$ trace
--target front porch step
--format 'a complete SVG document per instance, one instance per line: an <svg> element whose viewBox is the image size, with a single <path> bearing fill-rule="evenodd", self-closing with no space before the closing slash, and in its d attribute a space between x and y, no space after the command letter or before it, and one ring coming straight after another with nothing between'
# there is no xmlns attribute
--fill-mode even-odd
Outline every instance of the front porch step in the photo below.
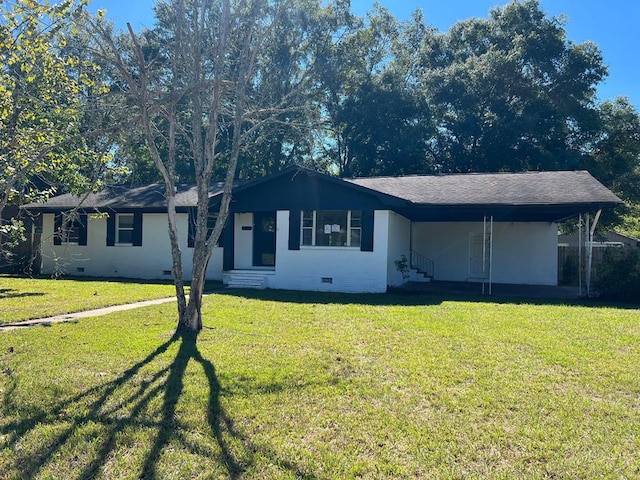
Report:
<svg viewBox="0 0 640 480"><path fill-rule="evenodd" d="M417 269L411 269L412 274L409 281L427 283L433 281L433 277L427 273Z"/></svg>
<svg viewBox="0 0 640 480"><path fill-rule="evenodd" d="M230 288L264 289L268 287L268 277L275 272L267 271L239 270L235 270L233 271L225 272L223 275L223 284Z"/></svg>

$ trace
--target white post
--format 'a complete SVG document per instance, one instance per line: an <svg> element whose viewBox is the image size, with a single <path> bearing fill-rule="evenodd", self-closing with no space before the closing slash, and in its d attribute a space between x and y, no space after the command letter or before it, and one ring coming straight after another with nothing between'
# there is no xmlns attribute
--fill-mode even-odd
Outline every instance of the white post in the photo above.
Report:
<svg viewBox="0 0 640 480"><path fill-rule="evenodd" d="M491 215L490 220L490 235L489 258L489 294L491 297L492 293L492 267L493 245L493 215Z"/></svg>
<svg viewBox="0 0 640 480"><path fill-rule="evenodd" d="M486 236L486 215L483 216L483 226L482 249L482 257L483 255L482 262L482 295L486 294L485 293L485 283L486 261L486 240L485 242Z"/></svg>
<svg viewBox="0 0 640 480"><path fill-rule="evenodd" d="M588 244L587 261L586 284L587 296L591 296L591 281L592 271L593 249L593 238L596 227L601 214L602 210L598 210L588 231Z"/></svg>
<svg viewBox="0 0 640 480"><path fill-rule="evenodd" d="M583 223L582 212L579 216L579 227L578 234L579 238L578 245L578 252L579 284L579 294L582 298L582 277L583 273L582 268L582 225Z"/></svg>

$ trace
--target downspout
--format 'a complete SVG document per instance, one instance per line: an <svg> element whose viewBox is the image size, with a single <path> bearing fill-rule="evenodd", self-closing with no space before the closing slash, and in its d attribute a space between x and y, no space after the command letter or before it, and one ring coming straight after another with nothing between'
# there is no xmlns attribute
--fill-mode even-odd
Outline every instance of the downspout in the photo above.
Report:
<svg viewBox="0 0 640 480"><path fill-rule="evenodd" d="M591 284L592 268L593 246L593 239L594 233L602 211L603 210L599 209L596 214L594 218L588 233L588 242L587 261L586 282L587 296L591 296Z"/></svg>

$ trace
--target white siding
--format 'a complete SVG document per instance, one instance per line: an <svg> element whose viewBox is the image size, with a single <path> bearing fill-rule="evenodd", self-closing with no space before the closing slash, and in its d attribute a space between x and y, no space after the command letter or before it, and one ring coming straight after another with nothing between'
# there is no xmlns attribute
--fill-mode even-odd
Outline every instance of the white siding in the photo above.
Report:
<svg viewBox="0 0 640 480"><path fill-rule="evenodd" d="M401 260L402 254L410 261L410 246L411 222L406 218L394 212L389 212L389 222L388 233L389 237L388 244L387 269L387 284L391 286L400 286L403 282L403 277L396 267L395 262Z"/></svg>
<svg viewBox="0 0 640 480"><path fill-rule="evenodd" d="M502 223L494 222L493 245L492 279L493 283L548 285L557 285L557 224L545 222L512 222ZM470 233L483 233L483 222L469 222L449 223L414 223L413 234L413 248L420 253L434 260L435 280L454 281L470 281L469 250Z"/></svg>
<svg viewBox="0 0 640 480"><path fill-rule="evenodd" d="M172 262L166 214L143 214L142 246L120 245L106 247L106 218L88 218L87 246L72 245L53 246L54 214L43 214L42 264L42 274L59 273L73 275L157 279L172 279L165 272L171 270ZM192 249L187 246L188 214L178 214L178 226L182 237L181 246L185 279L190 278L192 267ZM207 272L207 279L222 279L222 248L215 248Z"/></svg>
<svg viewBox="0 0 640 480"><path fill-rule="evenodd" d="M339 247L309 247L301 246L299 250L288 250L289 226L289 211L277 211L276 274L269 278L269 287L274 288L298 290L346 292L385 292L387 284L388 215L388 211L376 211L374 219L374 252L362 252L359 248ZM323 283L323 279L331 279L331 283Z"/></svg>

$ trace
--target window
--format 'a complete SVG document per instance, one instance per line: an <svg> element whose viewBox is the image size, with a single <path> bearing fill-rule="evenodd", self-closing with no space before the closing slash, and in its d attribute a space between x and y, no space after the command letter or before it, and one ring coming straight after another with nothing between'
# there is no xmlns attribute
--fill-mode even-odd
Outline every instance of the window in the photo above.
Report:
<svg viewBox="0 0 640 480"><path fill-rule="evenodd" d="M302 246L327 246L360 247L362 232L362 212L358 210L349 211L341 210L322 210L314 211L308 210L302 212L301 239Z"/></svg>
<svg viewBox="0 0 640 480"><path fill-rule="evenodd" d="M79 244L80 232L81 226L79 220L71 217L64 213L62 225L60 229L60 233L61 243L72 244Z"/></svg>
<svg viewBox="0 0 640 480"><path fill-rule="evenodd" d="M65 212L55 215L54 224L55 230L54 245L70 244L79 245L87 245L86 214L81 214Z"/></svg>
<svg viewBox="0 0 640 480"><path fill-rule="evenodd" d="M217 222L218 214L216 213L209 213L207 219L207 239L209 238L212 233L215 226L216 220Z"/></svg>
<svg viewBox="0 0 640 480"><path fill-rule="evenodd" d="M188 247L193 248L195 244L196 222L197 221L195 209L189 212L188 239ZM209 213L207 219L207 240L212 233L216 223L218 216L218 212L214 213Z"/></svg>
<svg viewBox="0 0 640 480"><path fill-rule="evenodd" d="M134 228L134 214L117 214L116 219L116 244L124 244L131 245L133 244Z"/></svg>
<svg viewBox="0 0 640 480"><path fill-rule="evenodd" d="M112 246L118 245L125 246L142 246L143 234L143 211L137 211L132 213L122 213L110 214L107 218L106 246Z"/></svg>

